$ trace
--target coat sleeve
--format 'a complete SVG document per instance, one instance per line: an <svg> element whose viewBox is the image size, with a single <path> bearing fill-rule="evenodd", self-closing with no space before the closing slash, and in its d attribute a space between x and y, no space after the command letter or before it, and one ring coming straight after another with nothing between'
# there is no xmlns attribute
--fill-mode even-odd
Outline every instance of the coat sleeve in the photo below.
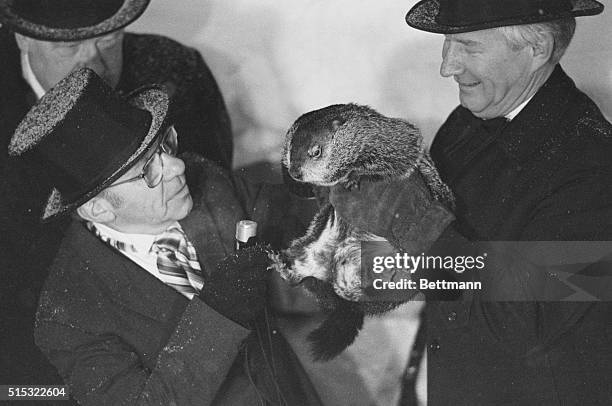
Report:
<svg viewBox="0 0 612 406"><path fill-rule="evenodd" d="M228 169L232 167L233 142L230 119L223 97L216 81L211 71L198 51L194 49L189 49L190 54L188 67L193 70L185 75L193 78L190 88L184 90L178 98L180 102L175 104L173 120L181 140L179 145L182 151L190 151L198 153L210 159L222 167Z"/></svg>
<svg viewBox="0 0 612 406"><path fill-rule="evenodd" d="M186 307L171 335L159 353L154 368L148 368L143 364L138 353L117 335L96 333L85 329L76 322L66 322L43 310L39 312L35 334L37 344L56 367L68 385L72 396L83 405L210 405L223 384L243 342L249 331L218 314L199 299L195 297Z"/></svg>
<svg viewBox="0 0 612 406"><path fill-rule="evenodd" d="M304 235L309 224L319 207L317 200L314 196L304 196L296 192L291 184L254 183L235 173L233 179L234 185L248 215L254 220L258 222L258 234L261 240L271 244L275 248L286 248L291 241Z"/></svg>
<svg viewBox="0 0 612 406"><path fill-rule="evenodd" d="M558 269L569 271L574 275L579 274L590 265L596 265L599 276L596 284L599 291L610 292L612 276L610 262L604 260L611 245L595 242L612 240L612 187L609 182L610 174L604 171L591 169L587 171L578 172L550 188L525 226L519 242L478 242L470 241L458 231L454 224L447 228L433 246L430 255L480 255L487 253L486 266L484 270L459 275L451 271L443 274L441 279L471 281L481 281L483 289L464 293L461 299L470 310L471 322L485 327L490 335L501 343L514 343L507 347L523 355L553 342L566 333L582 318L595 300L610 300L609 293L607 297L594 297L581 303L561 302L579 293L566 279L558 277ZM397 248L410 247L413 243L399 238L394 242ZM593 245L586 245L592 254L588 255L584 248L580 249L577 241L592 241ZM431 279L433 272L421 269L416 276ZM563 268L555 267L562 257L565 265L576 264Z"/></svg>
<svg viewBox="0 0 612 406"><path fill-rule="evenodd" d="M534 212L532 219L526 226L521 237L522 240L579 241L607 241L612 240L612 185L610 181L612 174L611 169L586 166L563 178L563 182L551 185L549 193L543 198Z"/></svg>

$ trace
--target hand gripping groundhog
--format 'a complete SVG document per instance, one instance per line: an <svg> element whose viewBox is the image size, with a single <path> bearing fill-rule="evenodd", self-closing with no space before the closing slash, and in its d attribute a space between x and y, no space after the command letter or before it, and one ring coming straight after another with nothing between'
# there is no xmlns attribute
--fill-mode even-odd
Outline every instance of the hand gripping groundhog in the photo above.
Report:
<svg viewBox="0 0 612 406"><path fill-rule="evenodd" d="M357 187L363 178L384 180L409 177L415 169L420 171L434 198L452 207L453 201L451 192L441 180L428 155L422 148L422 138L417 128L404 120L385 117L368 107L354 104L329 106L300 116L287 133L283 163L293 179L319 186L330 186L341 184L348 188ZM363 324L364 315L382 314L400 304L395 302L363 301L364 293L360 276L360 241L380 241L384 239L353 227L339 217L327 201L312 221L306 235L292 242L291 246L277 256L273 267L284 279L293 284L302 283L315 297L328 316L320 326L309 335L314 358L321 360L333 358L353 342Z"/></svg>

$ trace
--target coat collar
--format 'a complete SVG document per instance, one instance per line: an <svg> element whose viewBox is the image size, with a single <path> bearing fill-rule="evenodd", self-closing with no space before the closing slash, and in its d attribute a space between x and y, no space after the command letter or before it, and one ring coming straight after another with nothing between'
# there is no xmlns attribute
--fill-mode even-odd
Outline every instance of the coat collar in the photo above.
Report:
<svg viewBox="0 0 612 406"><path fill-rule="evenodd" d="M180 157L184 160L186 167L186 177L194 203L194 207L190 214L180 222L187 236L194 246L198 254L199 261L207 273L213 272L218 263L228 255L234 253L235 235L235 226L238 221L246 218L244 207L237 195L236 190L229 176L225 171L208 161L194 154L184 154Z"/></svg>
<svg viewBox="0 0 612 406"><path fill-rule="evenodd" d="M74 278L81 279L90 277L96 279L112 293L113 300L128 308L154 320L167 321L176 313L176 307L186 307L188 299L115 250L101 241L79 221L73 221L67 233L68 244L67 249L75 250L80 258L85 258L86 269L66 270L68 272L87 272L86 274Z"/></svg>
<svg viewBox="0 0 612 406"><path fill-rule="evenodd" d="M217 263L226 256L233 252L233 237L230 231L221 229L205 205L194 208L188 217L180 222L183 229L188 238L194 246L198 255L198 259L205 273L209 275L215 268Z"/></svg>
<svg viewBox="0 0 612 406"><path fill-rule="evenodd" d="M440 166L441 171L447 175L447 182L455 178L479 155L492 145L496 145L504 153L519 163L528 160L536 153L547 153L552 145L564 132L559 130L560 122L571 101L576 95L577 90L574 83L565 73L558 64L549 78L533 97L514 119L495 132L487 132L482 130L482 120L473 115L470 111L461 106L456 109L448 123L451 128L445 129L446 123L443 127L446 138L440 139L440 144L435 148L440 148L442 159L437 159L436 164Z"/></svg>
<svg viewBox="0 0 612 406"><path fill-rule="evenodd" d="M560 122L570 104L571 99L577 90L573 81L566 74L558 64L549 78L525 107L509 124L499 137L499 143L503 150L517 161L523 161L529 159L534 153L546 153L547 147L564 131L559 131Z"/></svg>

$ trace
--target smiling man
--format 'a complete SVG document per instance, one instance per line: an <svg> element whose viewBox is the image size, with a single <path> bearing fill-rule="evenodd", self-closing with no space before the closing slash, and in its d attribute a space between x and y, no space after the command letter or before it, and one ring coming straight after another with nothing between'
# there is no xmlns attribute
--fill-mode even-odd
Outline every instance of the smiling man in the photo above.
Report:
<svg viewBox="0 0 612 406"><path fill-rule="evenodd" d="M477 117L484 119L489 119L507 115L529 99L547 80L558 60L550 58L550 48L556 46L561 54L567 44L540 42L537 49L524 46L515 46L511 43L510 30L493 29L488 30L446 35L442 52L443 59L439 73L444 77L451 77L458 83L460 104ZM559 31L553 31L559 36L573 32L573 23L567 22L559 26Z"/></svg>
<svg viewBox="0 0 612 406"><path fill-rule="evenodd" d="M46 222L73 217L44 287L38 308L35 333L36 342L58 371L79 404L240 405L320 405L318 397L294 354L280 333L266 307L267 266L270 260L259 245L233 253L235 222L252 214L261 227L260 235L280 234L271 217L285 224L283 213L290 206L287 193L274 193L274 186L247 186L208 160L191 158L193 183L188 186L185 162L177 156L179 138L169 119L169 96L158 86L145 87L123 98L90 69L81 68L60 81L27 113L10 142L9 153L17 159L38 159L53 186L41 218Z"/></svg>
<svg viewBox="0 0 612 406"><path fill-rule="evenodd" d="M505 1L501 0L424 0L415 5L406 16L407 23L414 28L444 35L440 74L457 82L460 104L441 127L433 140L430 153L443 178L455 194L457 203L452 231L460 239L475 241L608 241L612 239L612 198L610 154L612 150L612 127L592 100L577 88L561 67L560 62L574 34L577 17L602 13L604 5L592 0ZM428 303L428 389L430 405L575 404L603 405L612 402L612 390L605 383L611 371L612 345L609 339L611 303L521 303L485 302L475 295L461 303ZM453 390L459 379L467 384L459 391Z"/></svg>
<svg viewBox="0 0 612 406"><path fill-rule="evenodd" d="M442 177L457 198L453 215L437 206L415 177L394 183L362 183L358 191L331 190L330 200L340 215L356 225L382 236L406 252L416 241L435 241L434 249L442 246L465 247L476 242L505 241L509 242L558 241L612 241L612 127L595 103L575 86L559 63L574 34L575 18L602 13L603 5L595 0L421 0L406 14L406 22L417 29L444 35L440 74L457 82L460 104L438 130L431 147L432 157ZM444 302L426 299L426 339L419 341L427 349L428 405L612 405L612 388L609 383L612 372L612 302L595 295L581 302L558 301L561 295L543 299L546 289L538 289L538 280L556 274L533 271L520 255L495 264L491 255L484 270L476 276L483 281L483 291L462 291L461 300ZM602 266L599 272L603 275L610 270ZM415 382L409 373L407 383Z"/></svg>

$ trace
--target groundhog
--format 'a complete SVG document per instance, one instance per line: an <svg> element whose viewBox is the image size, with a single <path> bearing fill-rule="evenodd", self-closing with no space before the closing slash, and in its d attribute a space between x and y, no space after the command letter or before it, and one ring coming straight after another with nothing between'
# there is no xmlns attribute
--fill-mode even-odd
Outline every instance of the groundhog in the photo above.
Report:
<svg viewBox="0 0 612 406"><path fill-rule="evenodd" d="M385 117L369 107L355 104L338 104L307 113L299 117L287 132L283 161L292 179L321 187L328 187L340 184L348 188L358 187L363 178L382 180L408 177L416 170L420 171L434 198L452 207L453 199L451 191L441 180L422 144L422 138L418 129L405 120ZM360 241L386 241L381 237L371 234L352 226L341 219L327 200L312 221L306 235L292 242L290 247L275 257L274 269L291 284L302 283L315 297L324 311L328 313L326 320L309 335L314 359L325 360L335 357L353 342L363 324L364 315L381 314L397 306L399 302L365 301L365 290L361 285L360 260Z"/></svg>

